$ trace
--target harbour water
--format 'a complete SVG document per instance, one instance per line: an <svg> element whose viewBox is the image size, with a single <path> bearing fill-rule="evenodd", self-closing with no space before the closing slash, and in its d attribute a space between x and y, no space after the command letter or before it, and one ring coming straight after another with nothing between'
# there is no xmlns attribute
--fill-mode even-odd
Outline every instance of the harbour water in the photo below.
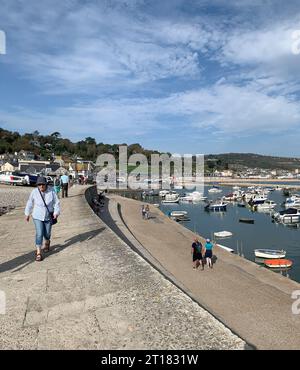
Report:
<svg viewBox="0 0 300 370"><path fill-rule="evenodd" d="M206 202L192 203L166 204L161 204L158 197L147 197L146 201L153 203L160 203L160 208L167 216L171 210L182 210L187 211L190 220L181 224L206 238L212 238L218 243L231 248L237 253L252 261L255 261L254 249L282 249L287 252L286 258L293 260L293 267L286 271L281 271L282 274L287 275L292 279L300 282L300 225L298 224L291 226L275 223L269 213L264 213L253 211L249 208L238 207L236 202L229 202L226 212L206 212L204 209ZM268 194L268 199L275 201L277 204L275 211L284 209L281 205L286 199L281 191L273 191ZM212 186L205 186L205 190L204 195L211 199L215 199L232 192L232 186L221 186L222 193L214 194L208 193L208 189ZM220 231L231 231L233 235L224 239L218 239L213 237L214 232ZM254 224L239 223L239 218L249 218L254 219Z"/></svg>

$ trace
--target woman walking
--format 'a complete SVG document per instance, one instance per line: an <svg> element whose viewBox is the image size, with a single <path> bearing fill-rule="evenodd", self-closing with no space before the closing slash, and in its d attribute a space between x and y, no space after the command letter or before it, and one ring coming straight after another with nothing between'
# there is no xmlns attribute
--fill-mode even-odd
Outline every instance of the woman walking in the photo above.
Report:
<svg viewBox="0 0 300 370"><path fill-rule="evenodd" d="M202 245L197 238L195 238L193 243L191 252L193 261L193 269L197 269L200 265L200 261L201 261L202 267L202 271L204 268L202 254Z"/></svg>
<svg viewBox="0 0 300 370"><path fill-rule="evenodd" d="M60 176L56 176L55 180L54 181L54 190L58 198L59 198L59 194L61 190L61 183Z"/></svg>
<svg viewBox="0 0 300 370"><path fill-rule="evenodd" d="M212 260L212 253L213 245L210 240L211 239L206 239L205 250L205 254L206 262L209 268L213 268Z"/></svg>
<svg viewBox="0 0 300 370"><path fill-rule="evenodd" d="M60 203L58 198L56 194L52 188L48 188L47 181L45 177L38 177L37 182L37 187L31 193L27 202L25 210L26 220L28 223L30 219L31 214L35 225L36 233L35 239L36 249L36 254L35 261L42 261L43 258L42 253L43 238L45 242L43 250L45 253L49 252L50 248L51 230L53 222L53 219L56 220L60 213Z"/></svg>

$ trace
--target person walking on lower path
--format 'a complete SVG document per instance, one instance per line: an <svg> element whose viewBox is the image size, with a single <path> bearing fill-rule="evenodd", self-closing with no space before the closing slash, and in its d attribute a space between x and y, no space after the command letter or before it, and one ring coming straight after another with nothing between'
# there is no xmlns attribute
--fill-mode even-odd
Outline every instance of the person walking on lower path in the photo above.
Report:
<svg viewBox="0 0 300 370"><path fill-rule="evenodd" d="M61 176L62 195L62 198L67 197L68 197L69 178L66 172L65 174Z"/></svg>
<svg viewBox="0 0 300 370"><path fill-rule="evenodd" d="M149 219L150 215L150 209L148 203L145 208L145 218L148 219Z"/></svg>
<svg viewBox="0 0 300 370"><path fill-rule="evenodd" d="M35 239L36 249L36 254L35 261L42 261L43 258L42 253L43 238L45 242L43 250L46 253L50 251L50 244L52 224L52 212L53 214L53 219L56 220L60 213L60 203L58 198L54 190L47 186L47 182L45 177L38 177L37 182L37 187L31 193L27 202L25 210L26 221L29 222L31 214L32 216L36 231Z"/></svg>
<svg viewBox="0 0 300 370"><path fill-rule="evenodd" d="M146 218L146 210L145 205L143 205L141 211L143 220L144 219Z"/></svg>
<svg viewBox="0 0 300 370"><path fill-rule="evenodd" d="M213 248L213 244L211 243L210 239L206 239L205 250L205 254L206 262L209 268L213 268L212 259L213 254L212 252Z"/></svg>
<svg viewBox="0 0 300 370"><path fill-rule="evenodd" d="M193 244L192 242L192 247L191 251L193 262L193 269L197 269L200 265L200 262L201 260L202 270L204 269L202 254L202 249L203 249L202 245L197 238L195 238Z"/></svg>

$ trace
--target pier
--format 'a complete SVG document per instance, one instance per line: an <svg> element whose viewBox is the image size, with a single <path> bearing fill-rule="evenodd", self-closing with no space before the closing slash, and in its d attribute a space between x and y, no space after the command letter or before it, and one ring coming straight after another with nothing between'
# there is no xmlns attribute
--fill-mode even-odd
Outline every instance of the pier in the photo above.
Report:
<svg viewBox="0 0 300 370"><path fill-rule="evenodd" d="M243 258L217 247L213 250L216 257L213 271L208 269L196 271L192 269L191 244L196 234L171 220L158 209L150 204L150 212L151 216L149 220L143 220L141 216L141 202L116 195L110 195L108 205L113 218L112 222L146 259L210 313L254 347L258 349L300 349L300 315L292 314L292 305L296 300L291 298L293 291L300 290L300 284ZM200 241L204 242L200 235Z"/></svg>
<svg viewBox="0 0 300 370"><path fill-rule="evenodd" d="M28 224L24 216L24 205L18 207L0 217L0 299L6 298L6 311L0 313L0 349L141 349L154 350L173 349L242 349L249 348L247 343L225 326L147 262L127 244L123 241L93 212L88 203L93 195L93 188L82 186L76 186L71 189L69 198L61 199L62 213L57 225L53 227L51 251L42 262L34 262L34 227L32 221ZM18 188L12 189L18 193Z"/></svg>

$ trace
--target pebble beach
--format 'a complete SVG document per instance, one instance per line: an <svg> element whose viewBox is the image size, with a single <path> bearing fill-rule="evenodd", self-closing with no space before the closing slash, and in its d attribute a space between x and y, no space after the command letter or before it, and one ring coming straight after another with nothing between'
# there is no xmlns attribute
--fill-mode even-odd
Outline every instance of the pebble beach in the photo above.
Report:
<svg viewBox="0 0 300 370"><path fill-rule="evenodd" d="M0 217L3 213L4 214L17 207L21 207L25 205L29 196L29 195L33 189L32 187L20 186L0 185Z"/></svg>

